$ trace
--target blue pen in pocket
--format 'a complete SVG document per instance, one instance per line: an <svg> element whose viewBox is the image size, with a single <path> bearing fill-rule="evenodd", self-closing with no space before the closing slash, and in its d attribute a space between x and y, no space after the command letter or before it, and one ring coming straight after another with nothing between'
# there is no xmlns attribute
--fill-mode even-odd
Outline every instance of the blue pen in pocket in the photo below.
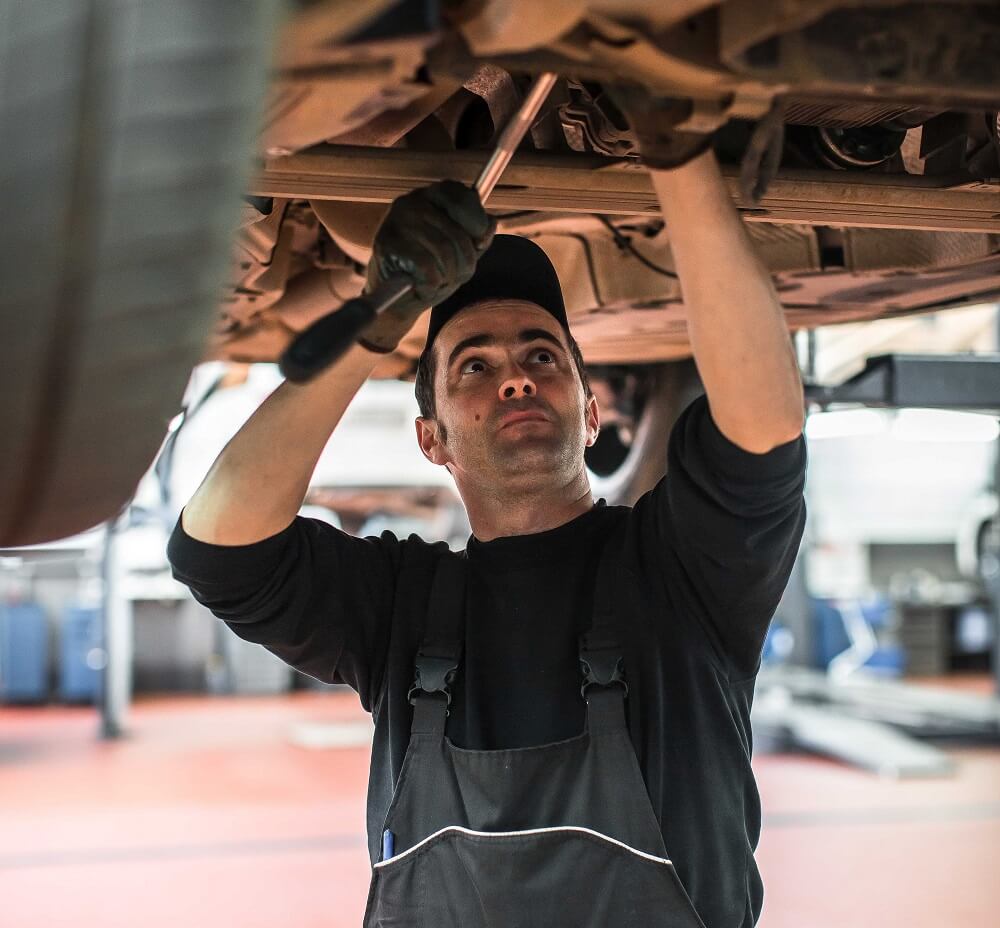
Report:
<svg viewBox="0 0 1000 928"><path fill-rule="evenodd" d="M390 830L386 829L383 834L382 851L382 860L384 861L393 857L394 853L394 833Z"/></svg>

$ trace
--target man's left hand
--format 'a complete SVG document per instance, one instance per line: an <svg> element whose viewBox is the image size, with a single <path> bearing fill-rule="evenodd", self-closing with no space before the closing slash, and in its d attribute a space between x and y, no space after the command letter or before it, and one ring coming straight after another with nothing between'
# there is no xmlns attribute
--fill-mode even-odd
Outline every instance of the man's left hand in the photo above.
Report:
<svg viewBox="0 0 1000 928"><path fill-rule="evenodd" d="M682 166L709 149L714 141L714 133L698 133L676 130L676 126L684 122L691 115L693 104L688 100L655 96L637 85L616 85L605 88L611 99L626 118L636 137L643 163L651 169L668 170Z"/></svg>

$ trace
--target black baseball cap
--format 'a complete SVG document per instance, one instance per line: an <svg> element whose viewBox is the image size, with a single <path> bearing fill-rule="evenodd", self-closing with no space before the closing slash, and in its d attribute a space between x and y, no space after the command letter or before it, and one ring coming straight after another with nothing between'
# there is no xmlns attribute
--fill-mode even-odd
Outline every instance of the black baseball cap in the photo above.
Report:
<svg viewBox="0 0 1000 928"><path fill-rule="evenodd" d="M545 251L532 240L516 235L496 235L488 250L480 257L473 277L446 299L432 308L424 351L429 350L442 327L462 309L485 300L496 299L522 300L533 303L550 313L568 333L569 329L562 292L556 272Z"/></svg>

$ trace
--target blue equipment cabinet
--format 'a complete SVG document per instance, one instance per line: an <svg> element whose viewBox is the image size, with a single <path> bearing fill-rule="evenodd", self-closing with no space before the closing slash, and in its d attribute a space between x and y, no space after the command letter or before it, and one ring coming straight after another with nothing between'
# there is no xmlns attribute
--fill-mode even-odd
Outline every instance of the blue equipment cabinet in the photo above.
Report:
<svg viewBox="0 0 1000 928"><path fill-rule="evenodd" d="M93 658L101 645L100 608L72 606L65 611L62 624L60 679L59 693L62 699L69 702L96 702L99 694L100 680L100 670Z"/></svg>
<svg viewBox="0 0 1000 928"><path fill-rule="evenodd" d="M47 670L48 660L48 633L45 615L41 607L34 603L20 603L0 606L0 702L44 702L48 696Z"/></svg>

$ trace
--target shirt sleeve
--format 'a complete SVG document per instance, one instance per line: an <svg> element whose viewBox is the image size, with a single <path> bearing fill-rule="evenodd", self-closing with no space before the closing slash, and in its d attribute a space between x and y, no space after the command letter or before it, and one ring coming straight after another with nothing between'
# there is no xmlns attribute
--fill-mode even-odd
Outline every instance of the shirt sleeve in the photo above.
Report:
<svg viewBox="0 0 1000 928"><path fill-rule="evenodd" d="M805 520L804 490L806 451L803 435L762 455L746 451L727 439L713 422L706 397L700 396L681 414L670 435L667 475L636 506L644 535L655 553L668 586L667 594L676 611L694 617L733 679L749 677L757 672L766 631L790 574L800 544Z"/></svg>
<svg viewBox="0 0 1000 928"><path fill-rule="evenodd" d="M370 711L381 683L387 653L392 603L401 543L388 531L379 538L356 538L320 520L298 517L283 531L259 542L238 546L220 546L202 542L186 534L179 519L167 546L174 577L189 587L195 599L213 612L239 637L263 646L296 669L326 683L346 683L357 691L365 708Z"/></svg>

